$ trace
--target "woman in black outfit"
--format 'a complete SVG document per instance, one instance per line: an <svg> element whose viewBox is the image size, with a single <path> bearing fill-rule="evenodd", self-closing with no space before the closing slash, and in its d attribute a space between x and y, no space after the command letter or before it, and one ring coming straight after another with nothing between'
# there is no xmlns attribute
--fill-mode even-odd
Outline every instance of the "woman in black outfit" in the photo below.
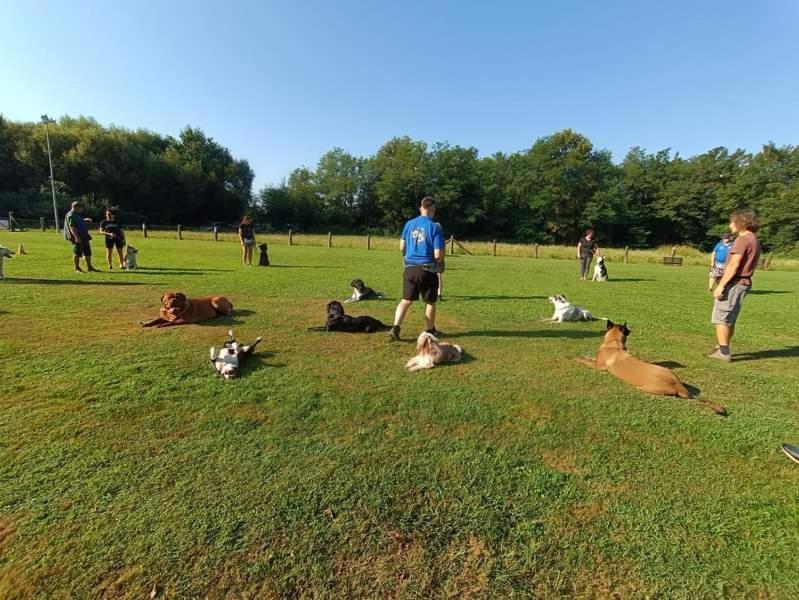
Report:
<svg viewBox="0 0 799 600"><path fill-rule="evenodd" d="M99 230L105 238L106 256L109 270L113 269L112 262L113 249L116 248L119 259L119 265L120 269L126 269L123 251L126 244L125 234L122 225L116 219L116 215L112 209L106 209L105 214L105 219L100 222L99 226Z"/></svg>
<svg viewBox="0 0 799 600"><path fill-rule="evenodd" d="M242 262L244 266L252 266L252 258L255 245L254 225L249 215L244 215L239 225L238 232L242 247Z"/></svg>
<svg viewBox="0 0 799 600"><path fill-rule="evenodd" d="M577 257L581 265L581 280L586 280L589 272L593 256L599 252L599 247L598 243L594 238L594 233L593 229L588 229L578 243L577 248Z"/></svg>

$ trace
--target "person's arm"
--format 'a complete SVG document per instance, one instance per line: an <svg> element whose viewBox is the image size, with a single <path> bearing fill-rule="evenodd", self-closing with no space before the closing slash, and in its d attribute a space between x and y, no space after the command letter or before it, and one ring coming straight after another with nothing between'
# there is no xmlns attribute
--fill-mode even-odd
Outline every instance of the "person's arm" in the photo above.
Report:
<svg viewBox="0 0 799 600"><path fill-rule="evenodd" d="M74 223L73 218L75 217L70 217L68 224L69 231L71 236L74 243L80 243L80 238L79 234L77 230L73 224Z"/></svg>
<svg viewBox="0 0 799 600"><path fill-rule="evenodd" d="M598 256L599 254L600 256L600 248L598 242L594 242L594 247L593 254Z"/></svg>
<svg viewBox="0 0 799 600"><path fill-rule="evenodd" d="M238 236L242 245L244 244L244 240L243 233L241 225L238 228Z"/></svg>
<svg viewBox="0 0 799 600"><path fill-rule="evenodd" d="M743 256L737 253L729 255L723 275L714 291L714 297L721 298L725 291L726 287L738 272Z"/></svg>
<svg viewBox="0 0 799 600"><path fill-rule="evenodd" d="M400 247L401 255L404 257L405 256L406 244L404 239L400 239Z"/></svg>
<svg viewBox="0 0 799 600"><path fill-rule="evenodd" d="M434 252L434 257L437 263L442 261L444 256L444 252L443 249L435 249Z"/></svg>
<svg viewBox="0 0 799 600"><path fill-rule="evenodd" d="M580 259L581 257L581 241L578 241L577 248L577 258Z"/></svg>

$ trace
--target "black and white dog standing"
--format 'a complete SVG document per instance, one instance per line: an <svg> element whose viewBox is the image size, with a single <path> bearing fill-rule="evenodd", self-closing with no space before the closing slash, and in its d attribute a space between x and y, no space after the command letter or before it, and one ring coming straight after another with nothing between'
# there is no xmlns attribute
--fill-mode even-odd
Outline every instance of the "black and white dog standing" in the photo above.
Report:
<svg viewBox="0 0 799 600"><path fill-rule="evenodd" d="M604 257L600 256L596 256L596 262L594 266L594 272L593 276L592 281L597 281L601 282L608 281L608 272L606 266Z"/></svg>
<svg viewBox="0 0 799 600"><path fill-rule="evenodd" d="M217 374L226 380L237 378L240 373L240 367L243 361L248 357L252 355L257 345L261 342L262 338L258 336L253 343L249 345L241 345L236 342L232 330L228 331L229 338L217 354L216 347L210 347L210 360Z"/></svg>
<svg viewBox="0 0 799 600"><path fill-rule="evenodd" d="M382 292L377 292L371 288L366 286L362 279L353 279L350 283L352 290L352 295L343 302L346 303L357 302L365 300L382 298L383 296Z"/></svg>

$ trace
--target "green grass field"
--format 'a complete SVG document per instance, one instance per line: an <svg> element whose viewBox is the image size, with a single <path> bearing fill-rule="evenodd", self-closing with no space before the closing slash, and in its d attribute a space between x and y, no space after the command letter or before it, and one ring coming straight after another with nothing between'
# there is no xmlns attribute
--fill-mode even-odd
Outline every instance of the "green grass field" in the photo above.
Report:
<svg viewBox="0 0 799 600"><path fill-rule="evenodd" d="M326 301L348 296L347 281L358 275L388 298L351 307L350 312L390 320L401 287L399 252L272 246L273 268L241 268L236 243L161 239L137 240L141 271L78 275L71 273L69 245L55 233L3 233L0 243L15 249L22 241L30 255L7 260L0 300L0 598L144 598L155 585L160 598L354 597L609 597L799 597L799 467L778 451L781 441L799 442L799 330L796 273L778 271L758 273L732 348L741 360L720 365L703 357L712 346L705 267L609 263L611 283L579 282L576 261L480 256L449 258L438 326L468 353L465 362L411 375L403 370L422 322L422 307L414 306L401 343L388 344L385 336L308 333L306 327L323 324ZM729 418L718 417L688 401L651 397L572 360L596 351L602 323L550 325L537 320L552 313L545 297L558 291L601 316L630 323L630 350L647 361L672 361L680 378L730 410ZM157 315L159 296L166 290L229 295L236 308L236 316L190 327L143 331L136 322ZM260 356L237 382L216 379L207 359L209 345L221 343L232 325L241 341L264 335Z"/></svg>

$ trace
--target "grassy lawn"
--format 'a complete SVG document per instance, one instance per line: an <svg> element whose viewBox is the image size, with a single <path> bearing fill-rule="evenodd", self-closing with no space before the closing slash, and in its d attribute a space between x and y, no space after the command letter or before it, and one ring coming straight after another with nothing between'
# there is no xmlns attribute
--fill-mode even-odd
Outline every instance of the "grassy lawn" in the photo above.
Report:
<svg viewBox="0 0 799 600"><path fill-rule="evenodd" d="M720 365L703 357L712 346L705 268L609 263L610 283L578 282L576 261L460 255L449 260L438 326L468 354L465 362L412 375L403 370L423 321L420 306L414 306L401 343L388 344L385 337L307 332L306 327L323 324L325 303L349 295L346 283L356 275L388 297L349 309L390 321L400 288L399 252L272 246L273 268L241 268L236 243L161 239L137 240L141 271L73 275L68 244L55 233L3 233L0 242L14 249L23 241L30 255L9 260L0 295L0 598L143 598L156 582L159 598L530 596L799 597L799 468L777 450L782 441L799 442L799 331L796 272L758 272L755 291L747 299L733 349L743 360ZM602 323L550 325L537 320L552 313L545 297L558 291L598 315L630 321L630 350L647 361L674 361L679 377L731 411L722 419L688 401L650 397L572 360L594 352L602 334ZM158 299L165 290L226 294L236 306L236 316L195 326L143 331L137 320L157 316ZM206 355L232 325L243 342L262 334L261 352L239 381L224 382L214 376Z"/></svg>

